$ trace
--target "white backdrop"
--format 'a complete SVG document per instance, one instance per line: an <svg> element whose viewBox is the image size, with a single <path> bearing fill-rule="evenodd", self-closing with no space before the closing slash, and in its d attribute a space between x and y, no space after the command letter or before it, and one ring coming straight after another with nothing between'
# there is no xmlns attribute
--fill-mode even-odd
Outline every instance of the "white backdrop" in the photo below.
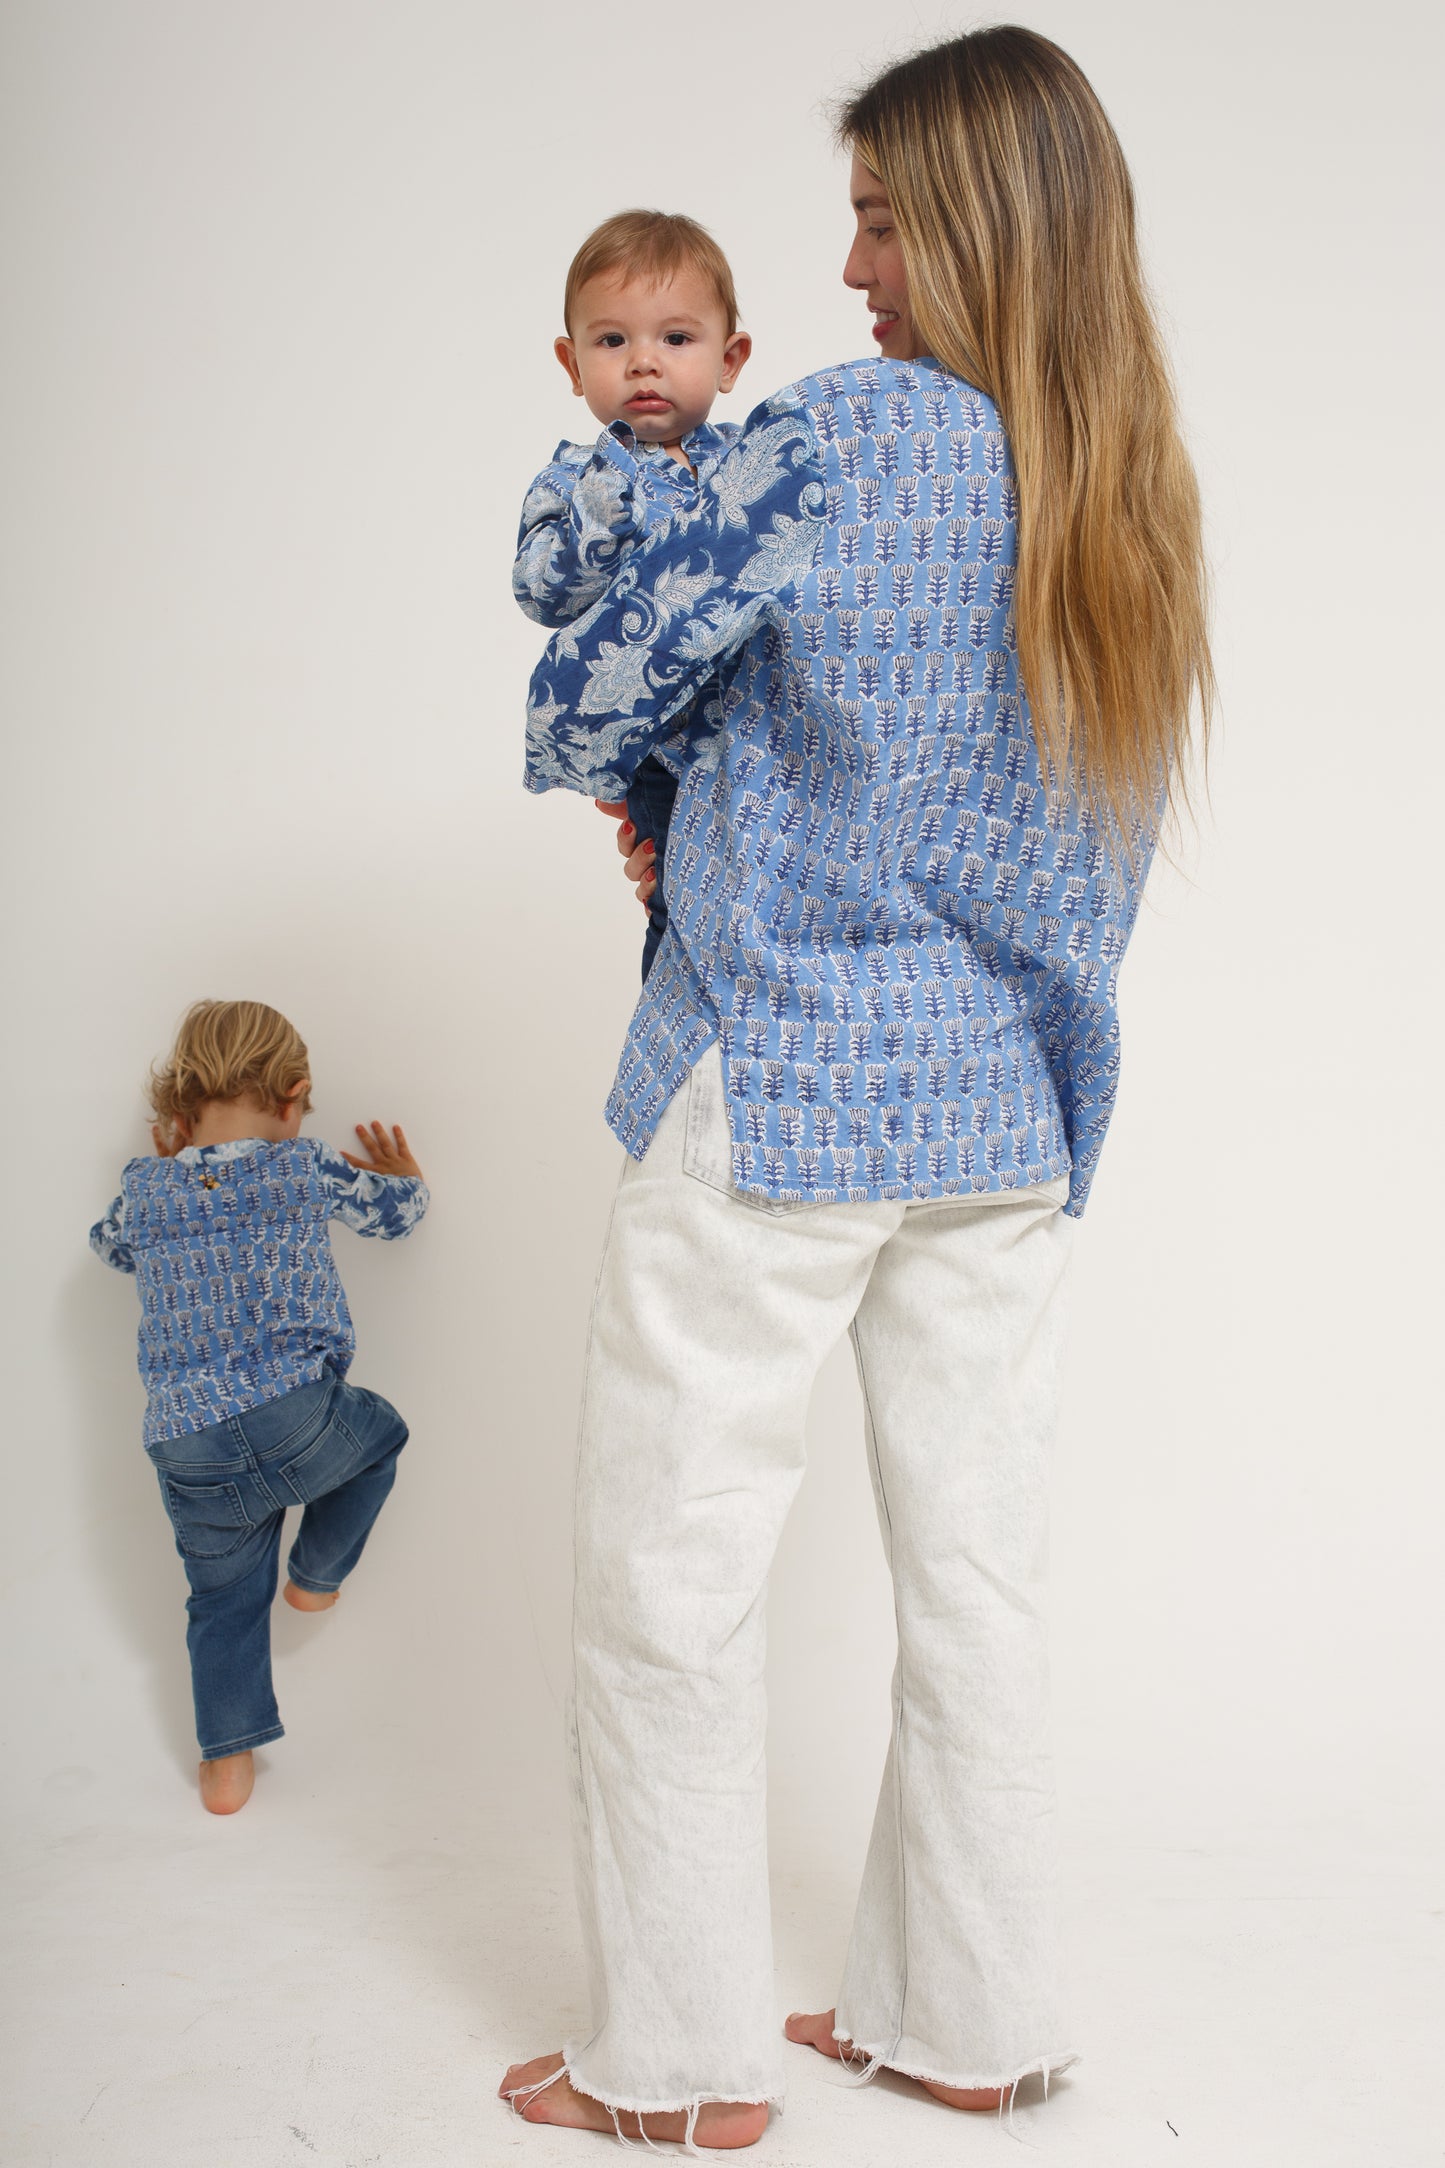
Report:
<svg viewBox="0 0 1445 2168"><path fill-rule="evenodd" d="M467 1L6 0L0 150L5 315L4 540L9 1070L7 1563L0 1628L13 1686L7 1764L21 1829L94 1833L159 1769L168 1814L191 1756L179 1569L139 1446L133 1290L88 1257L84 1236L144 1138L141 1080L192 997L254 995L290 1014L312 1047L319 1132L341 1142L359 1115L404 1119L435 1192L431 1219L404 1248L337 1241L361 1336L356 1376L394 1398L414 1430L395 1497L325 1642L278 1623L285 1741L270 1764L405 1800L466 1795L504 1882L514 1826L556 1849L548 1916L569 1917L560 1835L570 1468L586 1306L618 1156L600 1112L634 992L642 919L588 804L520 790L522 697L539 636L510 601L508 570L523 486L583 414L550 354L568 256L596 218L635 201L691 211L729 250L756 351L726 416L801 371L869 351L867 311L838 279L851 221L823 104L897 52L976 19L964 8L677 0L639 26L580 0L512 10ZM1076 1259L1079 1338L1057 1488L1058 1732L1066 1829L1096 1867L1265 1845L1318 1862L1316 1893L1348 1895L1352 1862L1420 1846L1440 1824L1441 1537L1435 1101L1441 1054L1433 929L1439 856L1437 597L1439 296L1428 291L1435 11L1234 0L1206 11L1133 0L1053 0L1021 10L1083 63L1125 142L1209 509L1223 711L1208 808L1153 892L1124 976L1125 1087ZM773 1592L774 1794L780 1873L814 1871L840 1941L883 1745L892 1630L850 1379L840 1356L817 1393L809 1475Z"/></svg>

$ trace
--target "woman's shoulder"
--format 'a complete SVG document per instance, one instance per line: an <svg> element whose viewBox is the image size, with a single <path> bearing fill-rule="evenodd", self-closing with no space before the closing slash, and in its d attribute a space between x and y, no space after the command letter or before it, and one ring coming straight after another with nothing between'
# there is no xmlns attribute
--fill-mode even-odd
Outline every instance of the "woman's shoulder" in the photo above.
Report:
<svg viewBox="0 0 1445 2168"><path fill-rule="evenodd" d="M781 388L765 405L772 413L807 412L825 442L847 435L873 435L880 429L997 430L1000 426L996 406L986 394L930 357L909 362L870 357L813 372Z"/></svg>

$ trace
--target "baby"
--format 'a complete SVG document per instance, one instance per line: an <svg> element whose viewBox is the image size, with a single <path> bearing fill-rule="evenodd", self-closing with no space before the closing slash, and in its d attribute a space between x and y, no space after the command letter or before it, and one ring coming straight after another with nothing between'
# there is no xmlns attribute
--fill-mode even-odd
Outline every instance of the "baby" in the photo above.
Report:
<svg viewBox="0 0 1445 2168"><path fill-rule="evenodd" d="M751 351L751 338L737 327L737 301L727 260L706 230L688 217L635 209L608 219L587 238L570 265L564 293L565 334L554 342L557 357L604 432L593 445L562 443L525 498L512 588L526 614L551 628L570 622L594 603L635 546L682 504L694 502L698 486L738 433L735 424L712 425L707 418L717 395L731 390ZM655 874L642 967L646 979L666 927L663 853L678 781L661 759L650 754L637 770L625 804L638 841L653 843Z"/></svg>
<svg viewBox="0 0 1445 2168"><path fill-rule="evenodd" d="M308 1050L288 1020L260 1002L199 1001L184 1017L171 1059L151 1077L155 1158L129 1161L120 1195L89 1238L104 1262L136 1276L142 1305L138 1364L149 1395L143 1435L189 1581L188 1632L204 1806L220 1815L240 1809L253 1788L252 1749L283 1735L271 1681L269 1621L285 1507L304 1507L288 1563L284 1599L300 1612L327 1609L358 1558L391 1487L407 1427L386 1400L345 1383L355 1344L351 1319L330 1249L329 1220L387 1239L408 1234L426 1211L429 1193L400 1128L357 1127L365 1160L298 1134L311 1102Z"/></svg>

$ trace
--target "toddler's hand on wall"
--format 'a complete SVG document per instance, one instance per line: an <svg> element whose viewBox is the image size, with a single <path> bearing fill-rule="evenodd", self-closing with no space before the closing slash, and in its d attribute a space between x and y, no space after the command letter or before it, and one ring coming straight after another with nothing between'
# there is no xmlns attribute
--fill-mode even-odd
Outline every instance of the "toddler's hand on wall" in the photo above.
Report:
<svg viewBox="0 0 1445 2168"><path fill-rule="evenodd" d="M356 1124L356 1133L367 1156L363 1158L350 1152L343 1152L343 1157L354 1166L378 1174L422 1179L422 1171L412 1155L403 1131L399 1125L393 1125L389 1135L383 1123L374 1120L369 1128L363 1124Z"/></svg>

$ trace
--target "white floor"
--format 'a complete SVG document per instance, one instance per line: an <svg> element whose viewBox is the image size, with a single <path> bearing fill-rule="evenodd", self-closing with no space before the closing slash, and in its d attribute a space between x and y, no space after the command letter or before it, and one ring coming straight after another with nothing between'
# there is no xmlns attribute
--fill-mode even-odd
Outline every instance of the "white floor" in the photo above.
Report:
<svg viewBox="0 0 1445 2168"><path fill-rule="evenodd" d="M276 1607L277 1688L290 1734L265 1755L254 1799L234 1820L208 1819L195 1797L180 1569L141 1455L109 1450L98 1417L84 1482L29 1528L0 1640L15 1689L0 1778L8 1790L4 2007L0 2009L0 2163L5 2168L485 2168L607 2160L611 2140L523 2127L493 2096L507 2062L554 2046L584 2022L564 1810L560 1709L567 1639L565 1455L524 1460L528 1497L506 1522L488 1513L486 1465L421 1453L338 1610L307 1621ZM1209 1547L1156 1540L1177 1522L1118 1454L1099 1471L1066 1458L1056 1536L1056 1691L1069 1995L1083 2060L1043 2099L1023 2087L1011 2124L956 2115L892 2078L860 2091L819 2057L788 2051L788 2104L753 2155L760 2168L927 2168L1017 2160L1020 2145L1062 2168L1433 2168L1445 2163L1445 1854L1428 1691L1400 1724L1365 1641L1354 1671L1334 1662L1331 1723L1241 1612L1252 1584L1241 1571L1223 1602ZM785 1534L768 1606L778 2015L832 2000L886 1739L892 1602L841 1369L815 1404L813 1465ZM1079 1506L1104 1486L1107 1549ZM1331 1613L1306 1617L1326 1660ZM1170 1601L1151 1576L1187 1576ZM1399 1637L1400 1662L1432 1643Z"/></svg>
<svg viewBox="0 0 1445 2168"><path fill-rule="evenodd" d="M506 2061L551 2045L581 2017L572 1907L560 1814L508 1807L508 1738L485 1741L471 1783L396 1766L377 1775L356 1735L338 1725L336 1738L292 1737L271 1751L251 1805L233 1822L207 1820L175 1761L156 1749L117 1786L82 1759L46 1779L13 1857L5 2168L463 2168L600 2159L604 2140L526 2128L492 2097ZM1085 2060L1043 2100L1025 2087L1010 2127L950 2113L894 2079L857 2092L817 2057L791 2052L787 2106L753 2157L771 2168L922 2168L1011 2157L1016 2142L1068 2168L1204 2163L1210 2168L1419 2168L1445 2159L1439 2030L1445 1899L1438 1862L1374 1845L1367 1831L1279 1831L1250 1844L1134 1847L1120 1838L1116 1827L1071 1833L1066 1932ZM784 1769L777 1791L778 2012L827 1999L847 1930L852 1874L832 1831L803 1830L808 1772Z"/></svg>

